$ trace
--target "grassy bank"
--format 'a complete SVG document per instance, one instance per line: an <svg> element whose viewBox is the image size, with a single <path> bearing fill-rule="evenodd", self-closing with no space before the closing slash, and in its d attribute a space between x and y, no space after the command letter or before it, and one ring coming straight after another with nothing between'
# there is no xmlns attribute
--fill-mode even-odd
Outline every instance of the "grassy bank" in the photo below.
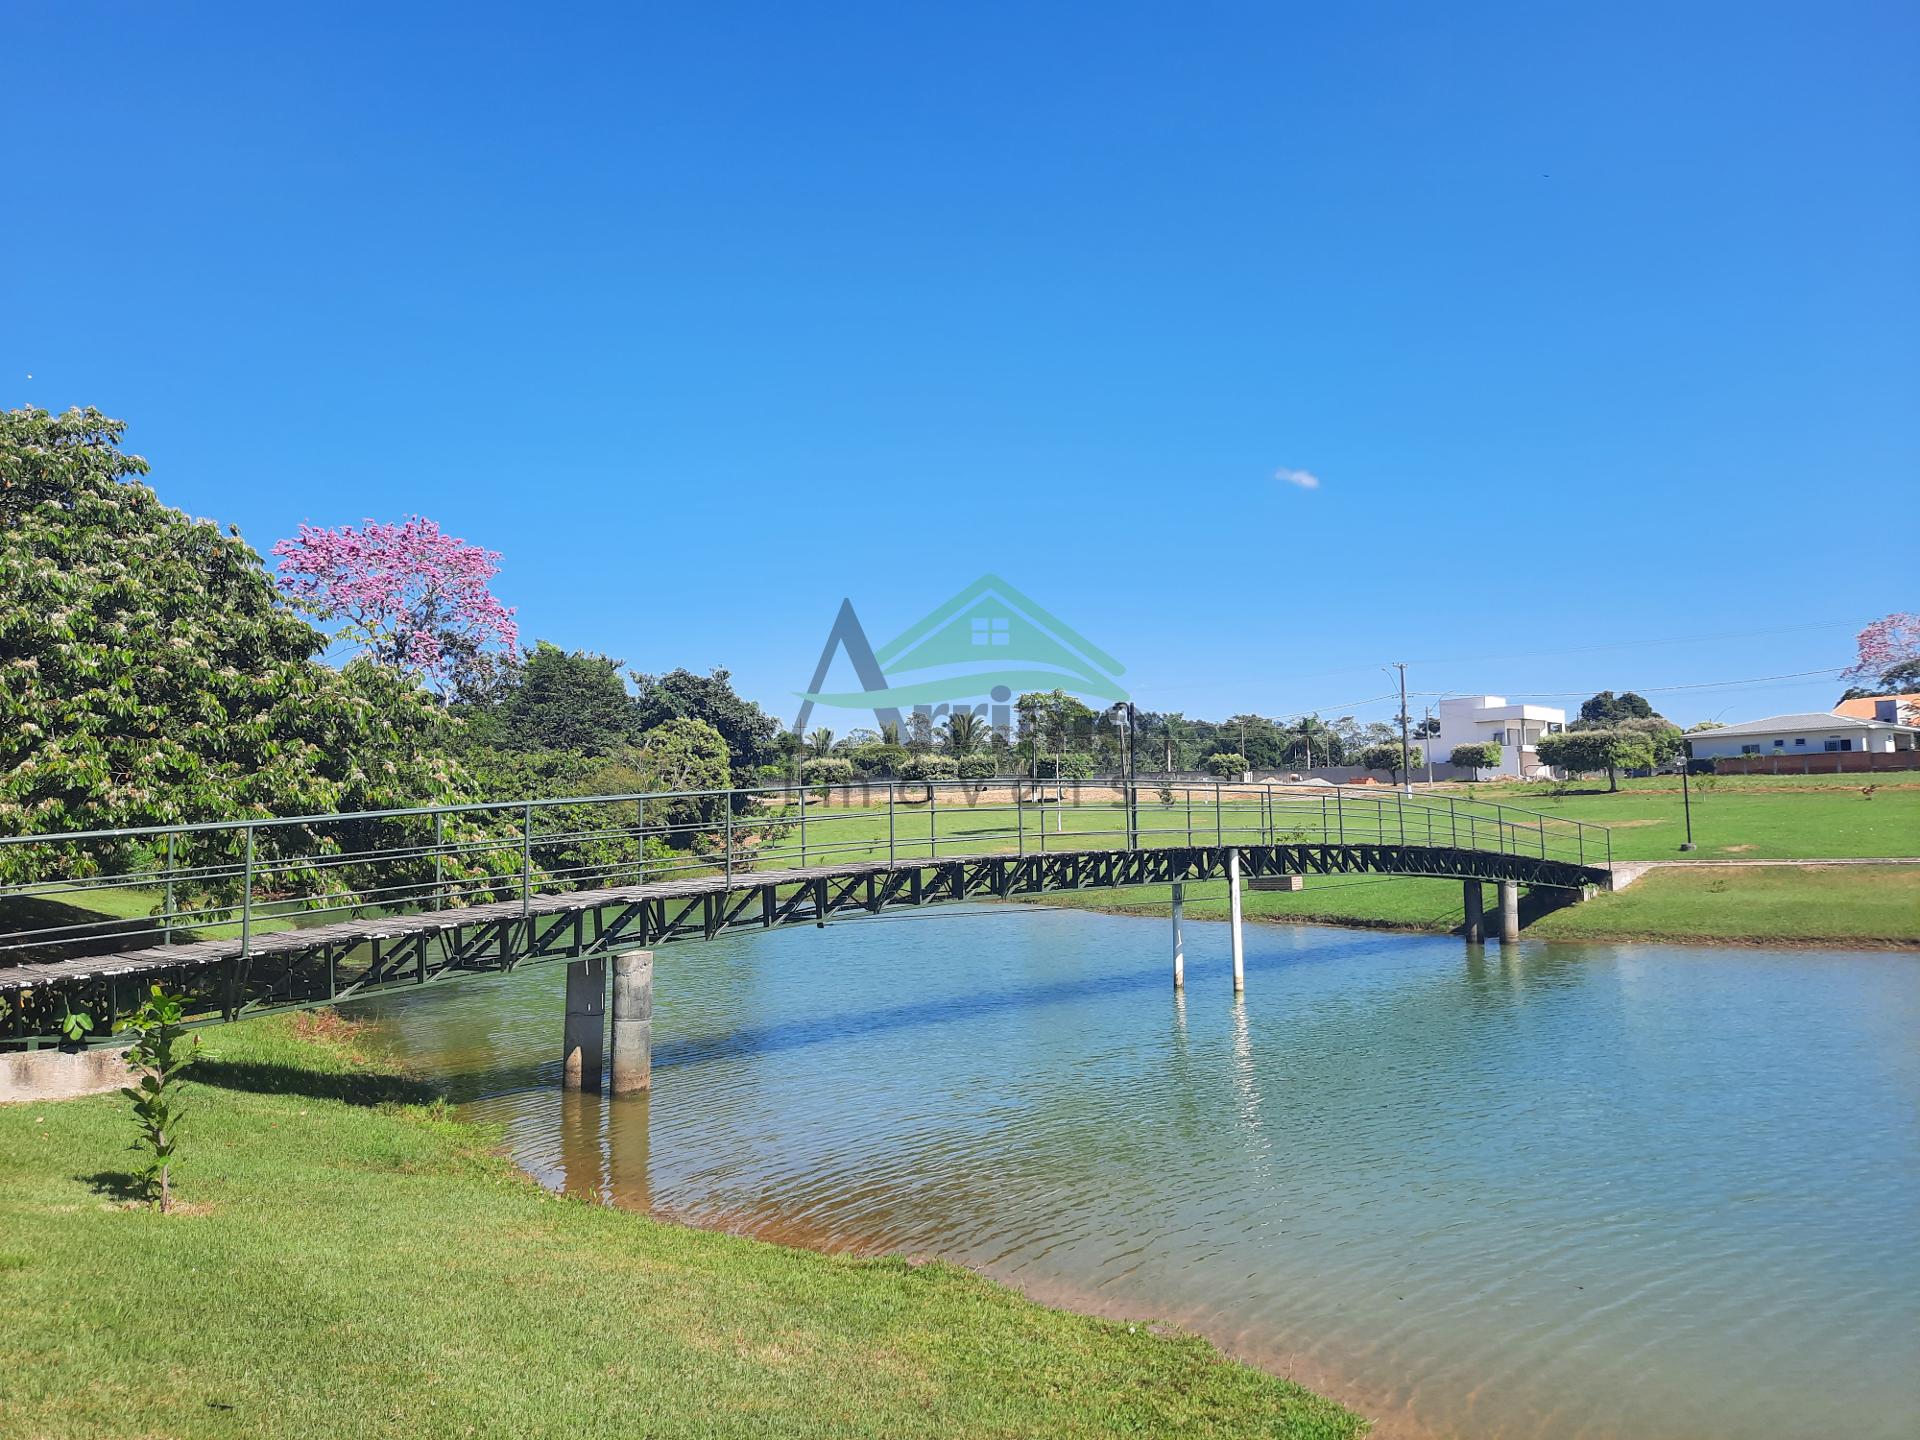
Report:
<svg viewBox="0 0 1920 1440"><path fill-rule="evenodd" d="M451 1119L416 1085L309 1022L274 1017L210 1032L217 1056L194 1089L178 1191L194 1212L164 1218L125 1203L128 1120L118 1097L0 1108L0 1434L26 1436L846 1436L1352 1436L1363 1427L1353 1416L1287 1382L1222 1359L1206 1343L1045 1309L952 1266L833 1258L679 1227L546 1194L493 1153L491 1133Z"/></svg>
<svg viewBox="0 0 1920 1440"><path fill-rule="evenodd" d="M1629 889L1530 919L1524 933L1536 939L1646 939L1730 942L1920 946L1920 866L1713 867L1654 870ZM1244 892L1244 914L1255 920L1387 926L1446 932L1463 924L1462 888L1458 881L1367 877L1310 879L1305 890L1292 893ZM1165 915L1170 896L1166 886L1112 891L1087 891L1043 897L1047 905ZM1201 919L1226 919L1227 904L1223 882L1187 886L1187 913ZM1493 889L1485 892L1491 915Z"/></svg>

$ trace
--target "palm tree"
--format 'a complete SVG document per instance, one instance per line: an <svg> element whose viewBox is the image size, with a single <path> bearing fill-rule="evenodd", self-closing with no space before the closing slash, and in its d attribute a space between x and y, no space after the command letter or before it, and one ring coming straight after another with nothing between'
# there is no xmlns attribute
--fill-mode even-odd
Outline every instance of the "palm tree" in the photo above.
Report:
<svg viewBox="0 0 1920 1440"><path fill-rule="evenodd" d="M953 712L947 717L944 727L946 748L949 753L957 757L973 753L980 743L984 727L979 716L970 711Z"/></svg>
<svg viewBox="0 0 1920 1440"><path fill-rule="evenodd" d="M1316 714L1300 716L1288 730L1304 747L1306 756L1306 769L1311 770L1316 751L1321 755L1323 764L1331 765L1333 733Z"/></svg>
<svg viewBox="0 0 1920 1440"><path fill-rule="evenodd" d="M830 729L821 726L806 736L806 743L816 757L826 756L830 752L835 736Z"/></svg>
<svg viewBox="0 0 1920 1440"><path fill-rule="evenodd" d="M887 721L880 726L880 736L882 743L897 746L901 743L900 738L900 728L897 722Z"/></svg>

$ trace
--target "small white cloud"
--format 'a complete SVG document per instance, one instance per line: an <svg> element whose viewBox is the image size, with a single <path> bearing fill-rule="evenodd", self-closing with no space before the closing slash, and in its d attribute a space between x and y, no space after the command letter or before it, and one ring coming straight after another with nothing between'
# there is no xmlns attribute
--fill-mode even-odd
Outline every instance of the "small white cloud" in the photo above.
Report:
<svg viewBox="0 0 1920 1440"><path fill-rule="evenodd" d="M1307 470L1282 467L1273 472L1275 479L1307 491L1317 490L1321 483L1318 476Z"/></svg>

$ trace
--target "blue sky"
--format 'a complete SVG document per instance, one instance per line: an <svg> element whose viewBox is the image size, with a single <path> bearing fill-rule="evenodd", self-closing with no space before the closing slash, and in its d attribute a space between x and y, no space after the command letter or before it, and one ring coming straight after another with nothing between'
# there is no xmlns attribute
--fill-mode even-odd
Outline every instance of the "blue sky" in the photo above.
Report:
<svg viewBox="0 0 1920 1440"><path fill-rule="evenodd" d="M1090 6L114 6L6 0L0 111L14 166L0 248L0 404L95 405L126 420L164 498L268 545L298 525L422 514L506 554L499 588L532 636L608 651L641 668L730 666L744 691L788 716L844 596L879 643L985 571L999 572L1124 661L1137 700L1194 715L1346 708L1388 689L1380 665L1407 659L1413 690L1543 695L1637 686L1681 721L1826 707L1837 688L1825 678L1706 690L1657 689L1842 666L1860 623L1915 604L1914 482L1920 451L1920 11L1910 5Z"/></svg>

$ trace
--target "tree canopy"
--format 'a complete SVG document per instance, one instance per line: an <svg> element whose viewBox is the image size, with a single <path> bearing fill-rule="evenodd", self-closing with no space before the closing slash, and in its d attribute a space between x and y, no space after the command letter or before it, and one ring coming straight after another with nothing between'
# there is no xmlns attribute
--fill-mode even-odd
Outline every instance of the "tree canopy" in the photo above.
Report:
<svg viewBox="0 0 1920 1440"><path fill-rule="evenodd" d="M486 699L459 708L470 717L477 738L513 751L568 750L591 756L608 755L636 736L636 710L622 676L622 662L598 653L564 650L542 640L520 660L504 667Z"/></svg>
<svg viewBox="0 0 1920 1440"><path fill-rule="evenodd" d="M1607 771L1610 789L1618 790L1618 769L1649 767L1654 763L1654 741L1646 731L1629 729L1569 730L1563 733L1540 736L1536 752L1543 763L1577 772Z"/></svg>
<svg viewBox="0 0 1920 1440"><path fill-rule="evenodd" d="M703 677L681 668L661 676L636 672L631 676L637 688L634 722L642 736L674 718L701 720L717 732L725 741L731 773L744 779L778 756L775 736L780 724L756 704L738 695L731 685L729 670L718 668Z"/></svg>
<svg viewBox="0 0 1920 1440"><path fill-rule="evenodd" d="M1597 693L1582 704L1579 713L1579 721L1589 728L1608 728L1623 720L1653 718L1656 714L1651 704L1643 696L1631 691L1622 692L1616 696L1610 689Z"/></svg>
<svg viewBox="0 0 1920 1440"><path fill-rule="evenodd" d="M0 618L0 833L116 828L229 818L366 809L467 799L465 776L446 756L447 716L405 677L362 662L339 673L315 662L324 639L277 591L259 555L236 535L164 505L142 481L147 463L119 449L125 426L89 408L58 415L29 407L0 414L0 591L9 597Z"/></svg>

